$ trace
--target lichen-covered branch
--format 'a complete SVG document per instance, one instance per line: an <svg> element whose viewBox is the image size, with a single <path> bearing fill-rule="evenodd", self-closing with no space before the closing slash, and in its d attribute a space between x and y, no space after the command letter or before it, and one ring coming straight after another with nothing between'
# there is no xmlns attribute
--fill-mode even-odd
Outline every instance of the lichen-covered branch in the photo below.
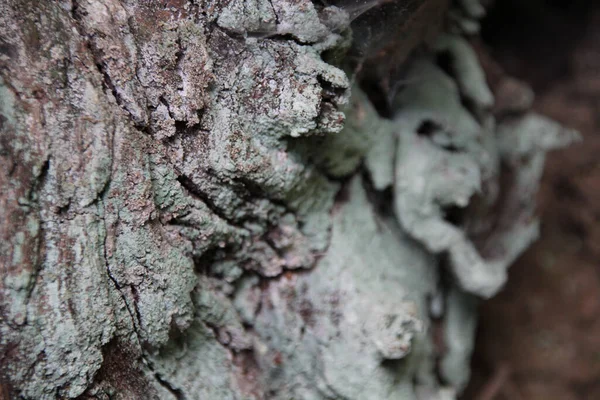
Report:
<svg viewBox="0 0 600 400"><path fill-rule="evenodd" d="M348 2L329 3L304 0L66 0L47 2L4 0L0 10L0 386L14 398L39 399L452 399L466 384L475 318L475 296L491 296L503 284L507 267L537 234L532 201L546 150L568 143L575 135L522 107L506 116L498 111L477 57L465 35L474 33L483 10L477 1L462 1L447 12L447 1L426 0L383 2L399 41L375 29L369 38L360 37L373 17ZM386 116L359 83L377 81L391 115ZM427 49L408 57L423 42ZM449 269L454 279L442 279Z"/></svg>

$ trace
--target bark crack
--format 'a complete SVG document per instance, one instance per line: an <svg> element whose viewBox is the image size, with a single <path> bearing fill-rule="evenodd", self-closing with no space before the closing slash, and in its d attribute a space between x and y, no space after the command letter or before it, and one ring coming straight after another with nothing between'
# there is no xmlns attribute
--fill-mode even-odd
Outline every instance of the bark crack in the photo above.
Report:
<svg viewBox="0 0 600 400"><path fill-rule="evenodd" d="M246 230L244 226L225 214L209 196L201 190L201 188L188 177L185 175L178 175L177 180L181 185L191 196L198 199L204 204L216 215L220 218L225 221L229 224L235 227Z"/></svg>
<svg viewBox="0 0 600 400"><path fill-rule="evenodd" d="M181 389L175 387L169 382L160 376L160 374L155 372L154 376L158 383L171 393L172 393L174 397L178 400L186 400L186 397L184 393Z"/></svg>
<svg viewBox="0 0 600 400"><path fill-rule="evenodd" d="M71 12L71 16L75 23L76 28L84 38L86 47L91 55L97 70L102 77L104 93L108 96L108 90L112 94L117 105L128 114L134 126L144 133L148 130L147 122L142 121L136 121L131 111L129 110L118 92L117 87L113 81L107 67L106 63L103 59L102 54L103 50L97 47L93 40L97 35L94 33L87 32L82 22L84 16L79 10L79 5L77 0L73 0L73 4ZM135 76L139 81L137 62L135 68ZM129 29L132 29L130 18L127 21Z"/></svg>
<svg viewBox="0 0 600 400"><path fill-rule="evenodd" d="M39 197L35 201L36 201L38 210L37 209L39 223L39 227L37 249L37 254L40 259L35 263L36 267L32 272L29 282L26 298L26 304L28 304L32 296L37 284L38 277L43 265L43 259L41 256L43 248L44 236L45 231L41 213L41 208L39 204ZM50 157L48 157L43 164L40 173L35 182L29 194L30 201L34 201L33 196L35 192L39 196L39 192L44 184L49 171L50 163ZM25 323L27 323L29 312L27 307L25 319Z"/></svg>

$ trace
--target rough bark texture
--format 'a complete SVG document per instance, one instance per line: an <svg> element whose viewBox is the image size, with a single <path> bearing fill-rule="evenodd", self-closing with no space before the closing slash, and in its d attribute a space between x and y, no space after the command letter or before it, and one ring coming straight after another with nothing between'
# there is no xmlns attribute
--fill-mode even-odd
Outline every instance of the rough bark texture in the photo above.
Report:
<svg viewBox="0 0 600 400"><path fill-rule="evenodd" d="M532 201L547 149L570 142L575 136L549 120L528 112L528 91L519 87L517 99L496 107L477 58L465 36L475 32L483 9L477 1L463 0L446 15L443 34L434 39L427 24L440 25L444 2L400 1L383 6L399 7L398 20L407 36L386 44L395 65L425 37L431 46L407 65L403 90L391 90L392 68L366 71L387 90L392 118L382 118L368 99L341 68L345 54L364 54L348 23L364 10L348 2L328 7L305 0L183 1L84 0L47 2L5 0L0 3L0 203L2 280L0 284L0 364L6 396L33 399L76 398L93 399L450 399L466 385L475 319L475 295L490 296L504 283L507 267L538 233Z"/></svg>

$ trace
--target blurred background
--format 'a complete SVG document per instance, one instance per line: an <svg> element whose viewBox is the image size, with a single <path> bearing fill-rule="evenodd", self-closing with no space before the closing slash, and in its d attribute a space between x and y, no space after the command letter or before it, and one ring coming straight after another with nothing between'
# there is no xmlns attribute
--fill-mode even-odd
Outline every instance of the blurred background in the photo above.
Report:
<svg viewBox="0 0 600 400"><path fill-rule="evenodd" d="M579 130L584 138L583 142L550 154L539 196L539 211L542 221L541 238L519 260L511 269L507 287L496 297L481 304L480 322L473 364L473 380L464 398L471 400L561 400L600 399L600 87L600 2L592 0L498 0L493 3L482 25L483 42L478 46L494 60L488 69L504 71L530 85L536 92L535 109L567 126Z"/></svg>

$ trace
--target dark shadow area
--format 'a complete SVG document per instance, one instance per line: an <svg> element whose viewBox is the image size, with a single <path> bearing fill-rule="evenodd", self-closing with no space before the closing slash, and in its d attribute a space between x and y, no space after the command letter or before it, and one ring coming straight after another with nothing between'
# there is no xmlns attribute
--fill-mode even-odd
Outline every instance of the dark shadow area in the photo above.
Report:
<svg viewBox="0 0 600 400"><path fill-rule="evenodd" d="M592 0L499 0L494 2L482 24L482 39L488 44L495 59L499 61L508 74L525 80L538 92L545 90L555 81L569 76L572 72L570 61L577 43L584 37L589 28L591 13L597 2Z"/></svg>

